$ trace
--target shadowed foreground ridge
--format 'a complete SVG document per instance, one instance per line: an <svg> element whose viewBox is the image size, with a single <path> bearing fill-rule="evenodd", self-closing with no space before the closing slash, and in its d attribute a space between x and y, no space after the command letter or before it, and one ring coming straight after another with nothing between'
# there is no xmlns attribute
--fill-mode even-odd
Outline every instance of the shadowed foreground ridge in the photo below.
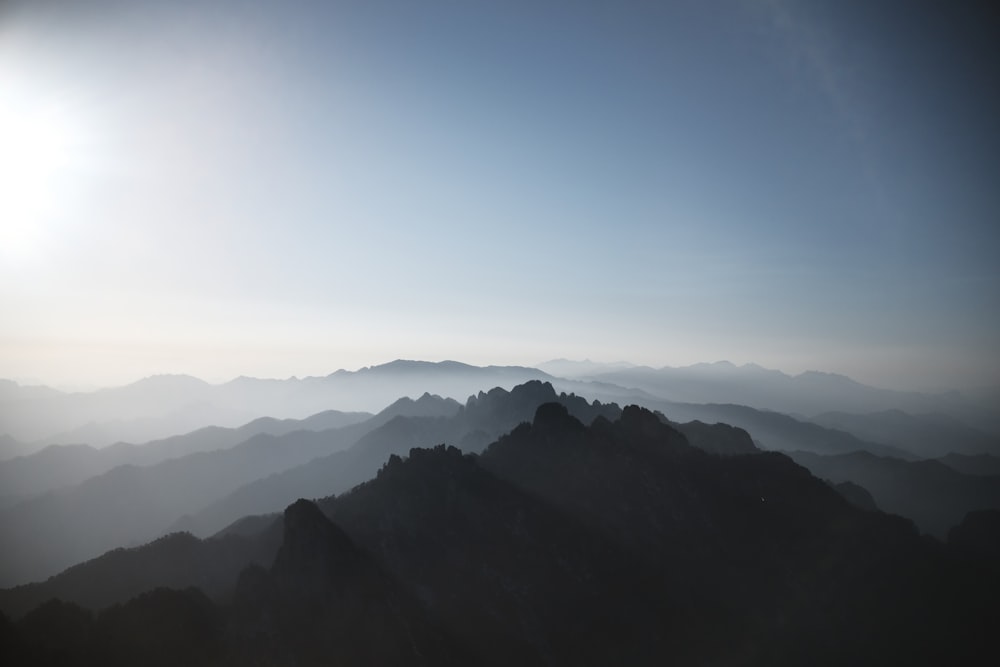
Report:
<svg viewBox="0 0 1000 667"><path fill-rule="evenodd" d="M996 620L996 516L973 516L957 534L955 548L920 536L907 520L857 508L784 455L773 453L715 455L690 445L683 434L650 412L630 405L615 421L599 415L586 427L561 404L539 406L534 417L474 456L445 445L391 456L374 479L339 497L293 503L285 512L283 540L271 567L244 568L231 602L211 602L196 590L155 592L97 614L63 603L47 603L14 623L0 618L0 637L14 664L161 662L157 646L169 629L174 664L411 664L646 665L957 664L981 656ZM175 621L165 626L151 616L123 614L141 602ZM127 624L130 644L117 642Z"/></svg>

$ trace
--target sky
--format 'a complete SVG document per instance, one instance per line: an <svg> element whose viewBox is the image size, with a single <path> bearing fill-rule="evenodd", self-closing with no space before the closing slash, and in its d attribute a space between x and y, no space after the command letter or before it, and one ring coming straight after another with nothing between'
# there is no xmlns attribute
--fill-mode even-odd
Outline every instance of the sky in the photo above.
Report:
<svg viewBox="0 0 1000 667"><path fill-rule="evenodd" d="M0 5L0 377L65 386L119 385L155 373L186 373L207 379L320 375L401 358L529 365L560 357L664 366L725 359L797 372L812 369L844 373L875 386L927 390L1000 385L1000 57L998 26L977 3L722 0L679 2L286 1L8 0Z"/></svg>

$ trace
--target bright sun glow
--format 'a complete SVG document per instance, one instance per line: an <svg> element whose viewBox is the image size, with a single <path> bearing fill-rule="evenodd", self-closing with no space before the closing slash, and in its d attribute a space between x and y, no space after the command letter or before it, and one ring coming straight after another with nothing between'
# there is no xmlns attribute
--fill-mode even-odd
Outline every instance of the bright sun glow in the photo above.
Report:
<svg viewBox="0 0 1000 667"><path fill-rule="evenodd" d="M46 230L47 221L58 206L58 182L71 163L73 148L78 136L73 125L65 114L54 108L31 109L11 104L0 98L0 253L9 258L21 258L38 252Z"/></svg>

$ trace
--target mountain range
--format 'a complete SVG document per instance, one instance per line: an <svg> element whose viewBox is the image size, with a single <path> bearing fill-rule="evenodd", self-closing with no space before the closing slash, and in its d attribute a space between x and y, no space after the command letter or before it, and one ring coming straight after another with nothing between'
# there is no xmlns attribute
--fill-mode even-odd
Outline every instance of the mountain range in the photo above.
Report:
<svg viewBox="0 0 1000 667"><path fill-rule="evenodd" d="M0 382L0 416L18 407L50 405L60 415L110 417L73 427L78 435L141 422L167 428L170 413L255 416L138 443L52 445L0 461L0 586L0 656L4 664L361 664L856 664L968 662L989 648L1000 584L1000 460L995 433L958 416L989 414L961 397L889 393L821 373L794 377L755 367L714 364L660 370L559 360L538 369L404 361L304 380L252 380L213 386L191 378L161 377L91 396ZM744 398L747 403L688 400L710 396ZM7 435L0 444L16 448L25 444ZM164 413L143 412L151 398ZM854 400L870 409L845 412ZM293 418L306 405L320 409Z"/></svg>
<svg viewBox="0 0 1000 667"><path fill-rule="evenodd" d="M16 592L24 600L32 586L0 592L0 650L6 664L38 664L54 661L111 664L401 664L656 665L941 664L971 664L989 652L997 616L994 600L1000 575L992 549L1000 533L1000 512L970 514L947 543L920 536L909 521L857 507L783 454L770 452L711 454L656 414L632 405L613 418L598 413L589 425L574 417L566 404L549 402L536 407L533 416L473 455L445 445L390 455L372 479L343 494L311 502L299 499L273 518L249 521L208 542L174 536L115 556L137 564L157 551L189 550L193 555L187 579L148 568L147 591L102 608L50 587L47 592L62 597L21 614L11 601ZM116 577L107 561L101 559L79 566L97 584ZM229 582L227 591L198 586L196 572L215 572L210 580ZM212 542L226 539L245 555L221 557Z"/></svg>
<svg viewBox="0 0 1000 667"><path fill-rule="evenodd" d="M303 420L259 418L235 428L211 427L141 445L122 443L99 449L88 446L51 446L31 455L0 462L0 534L10 546L0 557L0 586L40 579L113 547L136 545L173 531L186 530L205 537L243 516L277 511L298 498L340 493L370 478L390 455L446 442L474 454L527 419L542 402L561 402L587 425L597 416L614 419L620 410L607 396L652 408L700 447L711 448L724 441L732 454L764 449L791 452L814 473L837 484L852 482L871 495L876 506L909 517L923 530L942 536L970 510L995 507L992 491L973 494L961 492L964 477L996 462L988 454L943 456L954 448L961 450L991 449L990 436L950 418L915 417L896 411L863 414L825 413L816 421L836 421L878 438L880 442L777 412L740 405L678 403L642 391L594 381L534 380L512 387L475 392L463 403L425 393L419 400L401 399L375 415L325 410ZM918 503L884 505L884 489L859 472L828 474L829 458L865 452L895 463L918 459L905 437L885 445L884 431L862 426L884 423L888 417L903 435L924 422L938 425L915 449L935 455L955 472L933 497L938 506L949 508L942 519L929 518L928 510ZM471 383L498 376L508 379L535 372L521 367L474 367L447 361L439 364L400 361L351 373L335 373L338 382L378 394L401 382L407 387L437 376L439 384L458 381ZM588 401L559 387L588 390L607 402ZM41 401L61 396L54 392L30 387L28 395ZM142 391L164 390L173 380L159 377ZM725 376L736 367L716 364L700 369ZM197 393L210 385L181 379L180 384ZM4 396L18 394L18 387L5 385ZM995 481L972 481L970 486L990 487ZM717 424L727 424L732 437L726 438ZM610 370L649 374L649 369ZM286 386L283 381L260 381L272 386ZM246 379L237 386L252 387L256 384Z"/></svg>

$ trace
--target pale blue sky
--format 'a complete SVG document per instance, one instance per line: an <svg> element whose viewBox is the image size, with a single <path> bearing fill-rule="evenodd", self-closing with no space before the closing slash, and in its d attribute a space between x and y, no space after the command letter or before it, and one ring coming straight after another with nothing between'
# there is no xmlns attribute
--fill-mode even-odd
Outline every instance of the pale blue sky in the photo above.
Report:
<svg viewBox="0 0 1000 667"><path fill-rule="evenodd" d="M974 10L944 9L944 3L720 0L709 2L283 2L48 1L8 3L0 18L0 138L0 173L0 372L0 376L56 383L116 384L156 372L183 372L205 377L316 375L402 357L529 364L558 356L672 365L726 359L795 371L831 369L881 386L927 388L1000 384L1000 146L996 26Z"/></svg>

